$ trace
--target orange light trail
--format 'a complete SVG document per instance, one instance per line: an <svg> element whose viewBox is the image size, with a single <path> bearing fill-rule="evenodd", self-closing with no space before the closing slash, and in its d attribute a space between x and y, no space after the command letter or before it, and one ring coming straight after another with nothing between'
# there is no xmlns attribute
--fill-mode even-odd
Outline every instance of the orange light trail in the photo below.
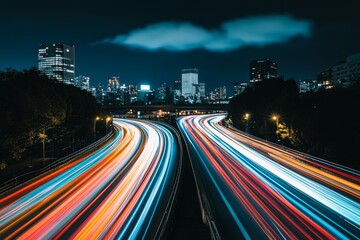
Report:
<svg viewBox="0 0 360 240"><path fill-rule="evenodd" d="M172 189L174 185L178 169L179 153L179 145L171 129L161 124L136 120L113 119L116 132L114 139L106 143L102 148L34 181L30 182L23 187L1 198L0 204L0 239L60 239L67 238L71 239L108 238L133 238L151 236L155 234L153 229L157 229Z"/></svg>

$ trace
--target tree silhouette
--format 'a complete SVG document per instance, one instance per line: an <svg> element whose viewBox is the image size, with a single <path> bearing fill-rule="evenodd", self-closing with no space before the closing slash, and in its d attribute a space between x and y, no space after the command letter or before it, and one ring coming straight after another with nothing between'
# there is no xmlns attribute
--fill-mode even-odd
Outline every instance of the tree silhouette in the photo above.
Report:
<svg viewBox="0 0 360 240"><path fill-rule="evenodd" d="M358 156L357 151L360 147L360 127L359 122L355 115L360 109L360 84L355 84L347 88L336 88L329 90L322 90L300 94L294 80L273 79L260 82L248 88L241 94L230 100L229 107L228 116L232 121L235 127L249 132L257 136L268 140L275 141L276 137L275 133L276 127L274 123L270 118L272 114L276 114L280 116L278 126L282 144L308 153L329 160L357 168ZM243 115L246 113L250 114L250 118L246 120Z"/></svg>
<svg viewBox="0 0 360 240"><path fill-rule="evenodd" d="M12 69L8 69L0 72L0 108L2 115L0 119L0 158L6 160L11 159L16 160L20 160L24 153L37 143L44 137L43 133L53 140L62 141L69 141L74 131L80 136L92 136L93 119L100 109L92 95L87 92L70 85L65 85L42 74L34 68L28 70L18 71Z"/></svg>

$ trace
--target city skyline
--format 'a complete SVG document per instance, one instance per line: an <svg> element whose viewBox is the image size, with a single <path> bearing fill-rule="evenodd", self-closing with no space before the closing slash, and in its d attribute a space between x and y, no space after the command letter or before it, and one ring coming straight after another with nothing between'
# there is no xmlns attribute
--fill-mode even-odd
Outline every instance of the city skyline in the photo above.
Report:
<svg viewBox="0 0 360 240"><path fill-rule="evenodd" d="M63 11L58 11L55 6L49 6L43 1L32 1L28 3L7 2L2 4L4 12L0 18L2 23L0 30L2 34L0 49L1 54L0 69L11 68L20 70L37 66L37 48L40 43L62 43L76 46L76 76L82 75L90 77L93 86L106 81L110 76L119 76L122 83L149 84L157 86L164 82L170 83L181 79L181 69L192 68L199 69L199 82L205 82L208 90L218 87L218 83L222 81L230 90L234 82L248 82L248 68L250 61L258 59L270 59L278 64L278 75L299 80L315 78L317 73L343 60L348 56L359 52L360 30L360 19L356 13L356 2L340 5L323 1L312 3L305 1L288 2L284 1L269 3L259 1L243 4L236 1L225 1L220 4L215 1L207 1L206 5L198 1L192 2L190 6L184 1L143 3L118 3L106 0L102 5L80 1L75 3L63 2ZM174 36L175 40L171 38L158 38L159 35ZM323 9L326 5L326 15Z"/></svg>

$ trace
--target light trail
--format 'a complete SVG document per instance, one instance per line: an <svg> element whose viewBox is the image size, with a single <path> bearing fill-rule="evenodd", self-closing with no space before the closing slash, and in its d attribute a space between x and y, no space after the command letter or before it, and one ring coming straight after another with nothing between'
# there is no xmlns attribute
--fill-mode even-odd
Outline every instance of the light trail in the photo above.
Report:
<svg viewBox="0 0 360 240"><path fill-rule="evenodd" d="M158 236L165 211L169 211L166 207L169 201L177 181L180 153L179 142L175 137L174 132L164 125L156 123L134 120L114 119L114 124L116 131L116 136L99 150L72 163L27 184L22 188L1 198L0 203L0 239L111 239L118 238L133 239Z"/></svg>
<svg viewBox="0 0 360 240"><path fill-rule="evenodd" d="M188 116L178 119L178 125L188 144L189 151L192 155L192 162L204 192L207 197L216 222L221 234L226 239L235 239L241 236L247 239L251 238L290 239L358 239L360 235L360 172L338 165L252 137L237 130L223 126L221 121L226 116L217 114L217 115Z"/></svg>

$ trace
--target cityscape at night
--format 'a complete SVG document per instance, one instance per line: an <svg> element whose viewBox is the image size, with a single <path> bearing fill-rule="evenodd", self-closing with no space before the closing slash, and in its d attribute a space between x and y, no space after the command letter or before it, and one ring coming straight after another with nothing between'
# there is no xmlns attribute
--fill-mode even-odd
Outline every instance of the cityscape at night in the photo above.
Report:
<svg viewBox="0 0 360 240"><path fill-rule="evenodd" d="M352 0L343 2L325 1L237 1L233 0L215 1L112 1L92 2L82 0L54 2L36 0L27 2L9 1L1 2L0 30L0 239L306 239L360 239L360 125L358 119L360 108L360 3Z"/></svg>

